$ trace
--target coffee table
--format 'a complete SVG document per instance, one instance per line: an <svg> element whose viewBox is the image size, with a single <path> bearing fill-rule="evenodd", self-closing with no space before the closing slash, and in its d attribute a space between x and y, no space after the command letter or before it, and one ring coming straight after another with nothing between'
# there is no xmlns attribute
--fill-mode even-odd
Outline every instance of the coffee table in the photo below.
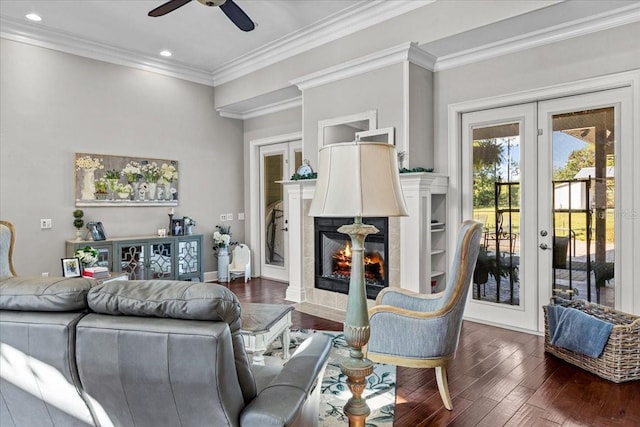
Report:
<svg viewBox="0 0 640 427"><path fill-rule="evenodd" d="M264 365L264 353L272 342L278 337L282 337L283 349L283 360L289 359L289 335L291 324L291 313L294 309L292 305L278 304L245 303L241 305L242 311L241 317L242 323L241 333L245 347L248 352L253 354L253 363L257 365Z"/></svg>

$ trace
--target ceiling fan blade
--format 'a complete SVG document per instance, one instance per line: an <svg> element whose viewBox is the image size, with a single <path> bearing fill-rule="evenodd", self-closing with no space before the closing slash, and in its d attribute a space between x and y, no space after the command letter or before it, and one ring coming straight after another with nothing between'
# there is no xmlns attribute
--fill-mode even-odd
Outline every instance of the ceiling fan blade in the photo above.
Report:
<svg viewBox="0 0 640 427"><path fill-rule="evenodd" d="M163 16L164 15L175 10L184 5L190 2L192 0L171 0L152 10L148 14L148 16L155 17Z"/></svg>
<svg viewBox="0 0 640 427"><path fill-rule="evenodd" d="M236 4L231 0L226 0L226 2L220 6L220 7L225 14L236 26L242 30L247 32L252 30L255 28L255 24L253 22L245 12Z"/></svg>

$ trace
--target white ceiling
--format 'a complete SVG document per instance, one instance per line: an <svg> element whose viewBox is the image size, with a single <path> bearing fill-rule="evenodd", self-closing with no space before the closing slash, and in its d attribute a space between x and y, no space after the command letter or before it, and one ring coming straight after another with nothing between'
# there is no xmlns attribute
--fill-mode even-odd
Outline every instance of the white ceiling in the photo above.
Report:
<svg viewBox="0 0 640 427"><path fill-rule="evenodd" d="M87 50L85 56L91 56L90 51L103 51L120 58L137 58L162 68L180 68L195 75L199 74L211 84L211 77L241 57L259 52L267 46L286 42L294 37L335 26L366 11L384 12L392 9L390 16L427 4L433 0L394 1L399 7L390 8L386 1L337 0L234 0L257 25L251 33L239 30L218 7L207 7L195 0L164 16L154 18L146 16L149 11L167 0L136 0L132 1L76 0L1 0L0 5L0 29L3 37L54 47L66 46L66 51L82 54L83 48ZM24 18L27 13L37 13L44 19L35 23ZM170 59L161 58L158 53L165 49L172 51L173 55ZM367 24L373 25L381 20L380 16Z"/></svg>
<svg viewBox="0 0 640 427"><path fill-rule="evenodd" d="M0 0L0 36L105 61L147 69L209 85L217 85L283 59L402 14L435 2L435 0L233 0L256 22L256 30L249 32L240 31L218 7L207 7L195 0L162 17L152 18L147 16L148 11L162 4L166 0ZM558 2L550 0L548 6L535 11L439 40L417 41L420 48L437 58L436 70L479 59L490 50L493 56L613 26L640 20L640 0L575 0ZM38 13L44 19L37 23L26 20L25 15L31 12ZM173 52L172 58L161 58L158 53L165 48ZM284 100L292 96L285 90L279 96ZM437 0L442 1L457 1L463 8L466 0Z"/></svg>

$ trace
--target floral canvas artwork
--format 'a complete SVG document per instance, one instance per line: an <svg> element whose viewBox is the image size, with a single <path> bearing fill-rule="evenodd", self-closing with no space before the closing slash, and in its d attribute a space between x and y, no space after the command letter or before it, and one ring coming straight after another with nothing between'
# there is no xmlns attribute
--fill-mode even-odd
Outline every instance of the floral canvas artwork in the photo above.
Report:
<svg viewBox="0 0 640 427"><path fill-rule="evenodd" d="M128 157L83 153L76 153L74 162L75 178L75 196L76 206L178 206L178 183L179 179L178 162L174 160L147 158Z"/></svg>

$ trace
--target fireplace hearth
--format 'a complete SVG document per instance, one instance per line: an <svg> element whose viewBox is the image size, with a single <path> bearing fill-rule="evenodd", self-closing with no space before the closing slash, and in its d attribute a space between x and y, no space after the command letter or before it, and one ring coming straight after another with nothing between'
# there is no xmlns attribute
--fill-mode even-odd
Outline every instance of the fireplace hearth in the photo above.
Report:
<svg viewBox="0 0 640 427"><path fill-rule="evenodd" d="M315 269L315 288L348 294L351 266L351 242L349 236L337 231L340 226L353 223L353 218L318 218L314 218ZM364 247L365 277L367 299L374 299L381 290L388 286L388 218L363 218L363 223L375 226L381 232L367 236Z"/></svg>

